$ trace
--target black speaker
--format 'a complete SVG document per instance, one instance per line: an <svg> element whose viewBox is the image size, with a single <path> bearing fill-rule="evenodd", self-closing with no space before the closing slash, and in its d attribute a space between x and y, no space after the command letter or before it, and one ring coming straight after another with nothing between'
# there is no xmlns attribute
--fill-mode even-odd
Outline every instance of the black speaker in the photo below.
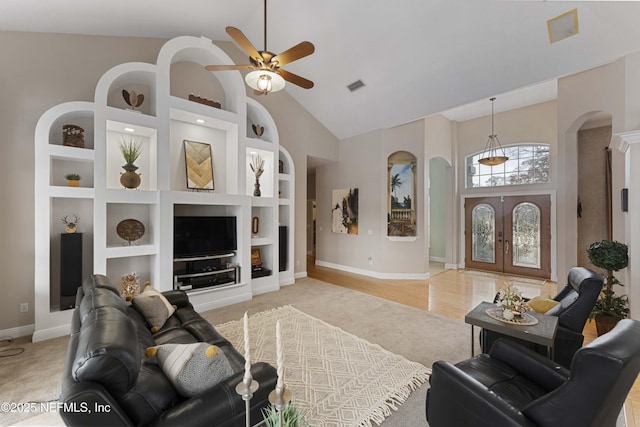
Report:
<svg viewBox="0 0 640 427"><path fill-rule="evenodd" d="M279 226L279 271L284 271L287 269L288 257L288 251L287 226Z"/></svg>
<svg viewBox="0 0 640 427"><path fill-rule="evenodd" d="M82 233L70 233L61 235L60 274L60 291L61 297L73 297L74 301L77 289L82 283Z"/></svg>

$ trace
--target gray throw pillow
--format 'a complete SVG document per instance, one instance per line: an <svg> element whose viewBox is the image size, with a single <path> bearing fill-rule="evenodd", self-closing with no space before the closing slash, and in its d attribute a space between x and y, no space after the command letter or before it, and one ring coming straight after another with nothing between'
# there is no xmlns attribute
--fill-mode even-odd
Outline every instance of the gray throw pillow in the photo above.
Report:
<svg viewBox="0 0 640 427"><path fill-rule="evenodd" d="M175 307L171 305L167 299L158 291L151 286L146 286L143 291L132 300L132 305L140 312L151 328L151 332L157 332L164 325L166 321L175 311Z"/></svg>
<svg viewBox="0 0 640 427"><path fill-rule="evenodd" d="M199 394L209 389L234 374L228 359L221 348L205 343L194 343L190 344L165 344L147 348L145 355L149 357L156 357L159 365L179 394L186 397L191 397Z"/></svg>

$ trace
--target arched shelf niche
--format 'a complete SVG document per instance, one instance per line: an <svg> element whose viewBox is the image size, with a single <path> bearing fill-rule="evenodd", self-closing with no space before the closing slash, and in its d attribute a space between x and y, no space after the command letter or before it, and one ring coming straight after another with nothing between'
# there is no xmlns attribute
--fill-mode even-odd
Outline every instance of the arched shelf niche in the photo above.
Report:
<svg viewBox="0 0 640 427"><path fill-rule="evenodd" d="M137 62L125 63L113 67L103 75L96 86L95 97L96 105L111 107L120 110L125 110L134 111L150 116L155 116L157 110L156 79L156 66L152 64ZM122 90L126 90L130 93L133 91L144 96L144 100L140 106L133 107L127 104L123 96Z"/></svg>
<svg viewBox="0 0 640 427"><path fill-rule="evenodd" d="M221 49L213 44L210 39L203 37L181 36L168 41L161 49L158 56L158 92L163 93L171 93L171 72L173 64L184 62L196 63L203 67L207 65L235 65L230 57ZM244 117L246 113L245 105L246 91L242 77L239 71L224 71L215 73L214 79L218 82L217 87L224 92L224 103L220 109L235 113L240 117Z"/></svg>

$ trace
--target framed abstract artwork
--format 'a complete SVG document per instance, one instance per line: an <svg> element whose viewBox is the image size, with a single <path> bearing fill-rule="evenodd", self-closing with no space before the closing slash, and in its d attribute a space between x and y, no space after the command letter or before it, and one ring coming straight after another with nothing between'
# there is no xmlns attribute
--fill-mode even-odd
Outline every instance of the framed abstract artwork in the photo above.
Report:
<svg viewBox="0 0 640 427"><path fill-rule="evenodd" d="M184 140L185 155L187 188L199 190L214 190L213 165L211 149L211 145L206 143Z"/></svg>
<svg viewBox="0 0 640 427"><path fill-rule="evenodd" d="M358 188L333 190L332 195L332 231L335 233L358 234Z"/></svg>

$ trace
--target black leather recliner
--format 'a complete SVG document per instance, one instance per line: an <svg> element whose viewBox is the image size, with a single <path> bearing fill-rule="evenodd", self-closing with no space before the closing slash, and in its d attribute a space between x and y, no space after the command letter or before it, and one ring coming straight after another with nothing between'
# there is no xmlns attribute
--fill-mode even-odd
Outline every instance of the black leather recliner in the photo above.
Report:
<svg viewBox="0 0 640 427"><path fill-rule="evenodd" d="M575 354L570 371L547 359L543 356L510 340L500 339L492 347L489 354L482 354L454 365L444 361L438 361L433 364L426 404L426 416L431 427L469 426L479 427L538 426L614 427L627 395L640 371L640 321L624 319L611 331L578 350Z"/></svg>
<svg viewBox="0 0 640 427"><path fill-rule="evenodd" d="M70 339L63 372L60 414L67 425L80 426L213 426L226 427L245 426L245 403L235 390L235 386L242 381L244 373L244 359L216 329L195 311L186 294L181 291L168 291L162 293L177 309L160 330L152 334L142 316L122 299L118 291L110 285L105 275L93 275L84 281L78 292L72 322ZM190 343L206 342L223 348L234 374L201 394L188 398L179 395L156 362L145 358L144 353L147 347L169 343ZM251 373L260 386L253 396L250 409L252 424L262 421L261 410L268 405L268 393L275 388L277 376L276 369L267 363L259 362L251 365Z"/></svg>
<svg viewBox="0 0 640 427"><path fill-rule="evenodd" d="M545 314L553 315L558 317L558 327L554 343L554 361L569 369L574 354L583 345L584 337L582 333L588 317L600 294L603 286L604 280L602 276L586 268L580 267L574 267L569 271L567 285L552 299L561 302ZM483 352L487 353L498 338L506 338L513 340L546 356L547 352L546 347L503 335L497 332L482 329L480 335L480 341Z"/></svg>

